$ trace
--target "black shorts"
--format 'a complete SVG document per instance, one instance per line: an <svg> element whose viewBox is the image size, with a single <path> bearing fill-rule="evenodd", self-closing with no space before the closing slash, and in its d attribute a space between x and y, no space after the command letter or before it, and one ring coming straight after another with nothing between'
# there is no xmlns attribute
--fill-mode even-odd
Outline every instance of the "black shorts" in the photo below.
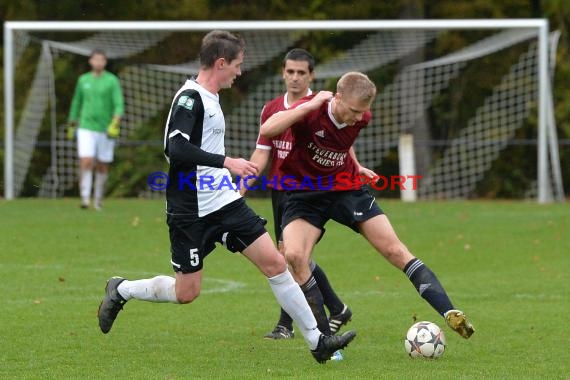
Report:
<svg viewBox="0 0 570 380"><path fill-rule="evenodd" d="M331 219L339 223L349 227L355 231L360 232L357 224L384 213L376 203L374 198L365 186L360 189L347 191L306 191L290 192L285 208L282 223L283 228L292 221L299 218L304 219L312 225L322 230L327 221Z"/></svg>
<svg viewBox="0 0 570 380"><path fill-rule="evenodd" d="M278 244L282 241L283 223L283 217L286 203L291 192L286 191L282 191L272 190L272 203L274 223L275 239ZM321 240L325 232L325 228L323 226L321 229L321 233L317 241L317 243Z"/></svg>
<svg viewBox="0 0 570 380"><path fill-rule="evenodd" d="M275 190L273 189L271 192L273 214L275 238L276 242L282 241L282 220L285 206L288 196L288 192Z"/></svg>
<svg viewBox="0 0 570 380"><path fill-rule="evenodd" d="M192 273L203 269L203 259L215 249L215 243L221 243L233 252L242 251L266 232L265 227L266 221L249 208L243 199L239 199L204 217L193 217L186 215L177 215L167 214L167 223L169 227L169 231L171 246L171 262L175 272Z"/></svg>

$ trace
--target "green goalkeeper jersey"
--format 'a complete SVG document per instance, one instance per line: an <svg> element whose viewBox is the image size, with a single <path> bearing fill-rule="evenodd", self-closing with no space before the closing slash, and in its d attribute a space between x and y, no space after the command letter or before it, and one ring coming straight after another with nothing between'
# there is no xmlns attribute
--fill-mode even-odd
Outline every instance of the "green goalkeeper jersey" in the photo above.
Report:
<svg viewBox="0 0 570 380"><path fill-rule="evenodd" d="M100 76L95 76L91 71L80 76L77 83L72 101L69 117L69 121L78 122L78 127L99 132L105 132L114 116L121 117L124 111L124 102L119 80L115 75L107 71L103 71Z"/></svg>

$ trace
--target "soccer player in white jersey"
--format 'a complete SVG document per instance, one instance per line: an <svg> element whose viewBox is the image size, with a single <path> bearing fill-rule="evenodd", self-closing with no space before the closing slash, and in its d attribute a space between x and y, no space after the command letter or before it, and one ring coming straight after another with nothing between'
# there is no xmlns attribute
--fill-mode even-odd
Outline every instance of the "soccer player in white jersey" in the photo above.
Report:
<svg viewBox="0 0 570 380"><path fill-rule="evenodd" d="M225 244L231 251L239 251L255 265L268 278L269 284L279 304L293 317L317 361L323 364L337 350L345 347L357 335L351 330L339 336L325 336L319 330L314 316L301 290L289 272L284 258L278 251L264 227L264 221L251 210L231 182L231 174L240 176L257 175L258 171L256 165L244 159L225 156L224 137L226 127L218 93L221 89L230 87L237 76L241 75L241 67L244 57L245 45L243 39L228 32L214 30L204 37L200 51L200 69L196 78L187 81L174 97L165 130L164 151L170 165L169 172L170 182L166 190L167 214L171 246L171 262L176 276L158 276L148 279L130 281L120 277L108 279L103 299L98 310L99 325L103 333L109 332L119 312L127 301L135 299L153 302L190 303L198 297L201 288L203 260L213 249L221 233L232 233L233 239ZM211 186L202 186L204 177Z"/></svg>

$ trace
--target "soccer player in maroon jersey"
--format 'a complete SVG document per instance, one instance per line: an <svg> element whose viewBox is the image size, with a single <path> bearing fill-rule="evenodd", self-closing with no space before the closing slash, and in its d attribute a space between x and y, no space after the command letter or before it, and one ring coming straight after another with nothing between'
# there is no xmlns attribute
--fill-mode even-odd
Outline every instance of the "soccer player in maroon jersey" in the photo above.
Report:
<svg viewBox="0 0 570 380"><path fill-rule="evenodd" d="M274 221L275 237L279 247L282 251L282 236L281 223L286 193L282 187L280 181L271 181L276 178L282 178L281 164L290 151L293 144L293 138L291 130L287 129L282 133L272 138L259 137L256 144L256 148L249 160L257 165L260 173L269 165L267 187L271 188L271 195ZM273 114L287 109L303 98L311 94L310 85L314 77L314 69L315 61L312 55L304 49L296 48L289 51L284 57L282 75L287 91L283 94L271 100L265 104L261 112L260 123L264 122ZM319 329L325 333L335 333L352 318L352 312L348 306L342 302L333 289L325 273L315 262L311 262L311 271L323 296L324 302L330 313L330 319L319 321ZM264 336L269 339L288 339L294 337L293 320L282 308L279 319L273 330ZM240 190L243 196L248 187L244 186ZM253 185L254 180L247 181L249 186Z"/></svg>
<svg viewBox="0 0 570 380"><path fill-rule="evenodd" d="M340 173L345 178L359 179L358 167L349 151L360 131L368 125L371 119L370 107L376 95L376 87L364 73L348 72L338 80L336 93L322 91L290 109L275 114L262 124L260 135L270 138L290 129L296 144L283 162L282 171L305 185L304 191L291 191L286 204L282 221L283 229L284 254L291 268L293 276L302 288L313 311L318 314L324 314L323 298L308 265L313 246L318 240L327 221L331 219L351 228L365 237L375 249L393 265L404 272L422 297L444 318L449 326L465 338L469 338L475 330L463 312L454 308L446 292L434 273L420 260L413 255L397 236L387 217L376 203L366 186L357 186L347 190L345 181L341 181Z"/></svg>

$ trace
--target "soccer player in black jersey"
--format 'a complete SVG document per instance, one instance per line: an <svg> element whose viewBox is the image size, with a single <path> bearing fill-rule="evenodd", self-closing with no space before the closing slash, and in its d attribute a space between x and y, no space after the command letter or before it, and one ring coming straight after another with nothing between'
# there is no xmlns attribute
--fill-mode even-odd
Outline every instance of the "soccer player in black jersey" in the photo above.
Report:
<svg viewBox="0 0 570 380"><path fill-rule="evenodd" d="M189 303L198 297L201 287L204 259L213 249L221 234L229 233L233 237L224 244L232 251L239 251L256 266L268 278L269 284L279 304L293 317L317 361L322 363L330 359L334 352L346 346L356 336L352 330L338 336L325 336L319 330L314 316L299 286L293 278L282 255L278 251L264 227L265 222L250 209L231 183L231 174L240 176L257 175L258 167L245 159L225 157L224 138L226 126L218 95L221 89L230 87L241 71L245 48L244 39L225 31L212 31L204 37L200 51L200 68L197 77L186 82L174 97L165 130L164 151L170 165L169 172L170 181L166 189L167 213L171 247L171 263L176 276L158 276L148 279L130 281L118 276L108 279L105 296L98 309L99 325L103 333L108 333L124 304L132 299L154 302ZM203 178L211 186L203 186Z"/></svg>

